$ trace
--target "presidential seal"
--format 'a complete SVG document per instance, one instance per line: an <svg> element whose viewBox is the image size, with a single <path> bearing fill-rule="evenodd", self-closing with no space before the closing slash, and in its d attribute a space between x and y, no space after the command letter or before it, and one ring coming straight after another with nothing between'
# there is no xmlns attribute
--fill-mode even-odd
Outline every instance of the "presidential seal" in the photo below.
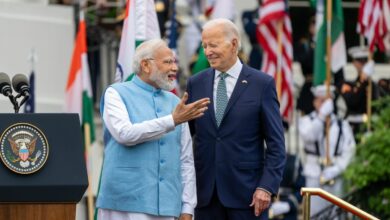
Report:
<svg viewBox="0 0 390 220"><path fill-rule="evenodd" d="M0 157L3 163L12 171L21 174L31 174L36 172L43 167L47 159L49 152L49 146L46 138L42 131L33 125L26 123L18 123L9 127L1 134L0 141Z"/></svg>

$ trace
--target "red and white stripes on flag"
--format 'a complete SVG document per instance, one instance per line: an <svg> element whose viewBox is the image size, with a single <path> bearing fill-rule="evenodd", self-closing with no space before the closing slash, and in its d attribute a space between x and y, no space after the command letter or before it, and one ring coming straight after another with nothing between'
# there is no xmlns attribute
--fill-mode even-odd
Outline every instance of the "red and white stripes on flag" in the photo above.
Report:
<svg viewBox="0 0 390 220"><path fill-rule="evenodd" d="M367 38L370 51L374 51L376 44L378 49L382 51L389 50L390 48L389 21L388 22L389 4L389 0L362 0L360 5L359 12L358 21L357 32L361 34Z"/></svg>
<svg viewBox="0 0 390 220"><path fill-rule="evenodd" d="M281 88L279 96L281 114L284 120L291 123L293 108L293 91L292 68L293 57L292 44L292 30L290 18L287 12L287 6L285 0L264 0L260 10L260 16L257 31L257 38L263 49L262 71L274 77L276 81L278 68L281 70ZM278 46L278 26L279 22L282 22L281 45L281 52Z"/></svg>

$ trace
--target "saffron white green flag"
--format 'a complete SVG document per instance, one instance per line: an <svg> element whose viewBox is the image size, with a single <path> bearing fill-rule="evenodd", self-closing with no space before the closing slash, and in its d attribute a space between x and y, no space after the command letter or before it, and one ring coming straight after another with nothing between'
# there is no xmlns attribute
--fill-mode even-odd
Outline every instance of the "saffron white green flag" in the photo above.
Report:
<svg viewBox="0 0 390 220"><path fill-rule="evenodd" d="M84 14L80 11L80 16L79 29L75 41L74 49L66 87L65 100L65 111L72 113L78 113L80 117L82 125L89 124L90 130L91 143L95 140L94 126L93 119L93 110L92 93L90 76L87 55L86 32L86 25L84 19Z"/></svg>
<svg viewBox="0 0 390 220"><path fill-rule="evenodd" d="M155 7L154 0L128 0L126 7L126 14L123 25L120 45L115 78L115 82L122 82L131 79L133 73L132 64L132 58L134 54L136 46L146 40L157 38L161 38Z"/></svg>
<svg viewBox="0 0 390 220"><path fill-rule="evenodd" d="M327 60L326 47L327 26L326 13L326 1L332 1L332 10L331 33L331 59L330 63L331 67L331 71L334 73L338 71L346 65L346 48L344 34L344 24L343 13L341 4L341 0L317 0L316 7L317 12L316 15L316 30L317 30L315 39L316 39L315 55L314 66L314 84L316 85L323 84L326 78L326 64Z"/></svg>

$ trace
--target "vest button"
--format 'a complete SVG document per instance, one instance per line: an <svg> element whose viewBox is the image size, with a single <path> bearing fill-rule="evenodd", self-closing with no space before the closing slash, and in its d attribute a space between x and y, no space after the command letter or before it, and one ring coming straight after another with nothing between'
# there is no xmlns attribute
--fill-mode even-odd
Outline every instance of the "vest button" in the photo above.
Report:
<svg viewBox="0 0 390 220"><path fill-rule="evenodd" d="M166 143L162 141L161 140L160 145L164 145Z"/></svg>
<svg viewBox="0 0 390 220"><path fill-rule="evenodd" d="M161 159L160 162L162 164L166 161L163 159Z"/></svg>
<svg viewBox="0 0 390 220"><path fill-rule="evenodd" d="M161 176L159 180L160 180L161 183L164 179L162 177Z"/></svg>
<svg viewBox="0 0 390 220"><path fill-rule="evenodd" d="M161 112L162 111L158 108L156 109L157 113Z"/></svg>

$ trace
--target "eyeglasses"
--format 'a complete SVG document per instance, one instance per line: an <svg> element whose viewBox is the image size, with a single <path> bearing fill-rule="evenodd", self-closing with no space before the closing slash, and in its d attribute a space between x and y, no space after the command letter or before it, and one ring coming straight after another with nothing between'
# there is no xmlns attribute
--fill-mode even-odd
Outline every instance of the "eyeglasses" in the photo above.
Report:
<svg viewBox="0 0 390 220"><path fill-rule="evenodd" d="M162 63L166 65L171 65L175 63L175 65L177 60L175 59L165 59L161 61L163 62ZM148 58L145 60L156 60L153 58Z"/></svg>

